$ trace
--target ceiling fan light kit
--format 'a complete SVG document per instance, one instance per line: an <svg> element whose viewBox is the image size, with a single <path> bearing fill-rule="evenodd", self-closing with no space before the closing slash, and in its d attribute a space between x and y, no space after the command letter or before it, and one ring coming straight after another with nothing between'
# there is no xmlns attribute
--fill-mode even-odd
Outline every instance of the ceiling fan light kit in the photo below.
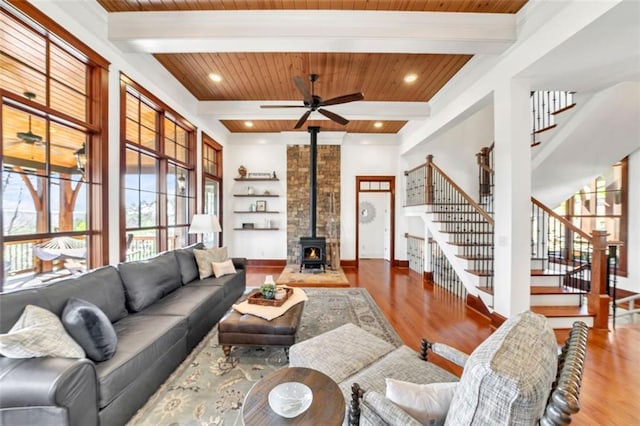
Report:
<svg viewBox="0 0 640 426"><path fill-rule="evenodd" d="M311 83L311 91L300 76L293 76L294 83L299 92L303 95L303 105L261 105L261 108L309 108L300 118L294 127L296 129L301 128L308 119L311 113L316 111L329 119L342 125L348 124L349 120L337 114L321 107L340 104L363 100L364 96L361 92L357 92L336 97L324 100L319 96L315 94L314 85L319 77L319 74L311 74L307 77Z"/></svg>

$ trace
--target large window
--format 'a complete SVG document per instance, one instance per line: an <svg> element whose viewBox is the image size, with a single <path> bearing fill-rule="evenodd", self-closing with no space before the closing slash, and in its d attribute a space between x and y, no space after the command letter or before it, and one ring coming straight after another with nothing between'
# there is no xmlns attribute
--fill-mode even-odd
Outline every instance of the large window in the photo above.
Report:
<svg viewBox="0 0 640 426"><path fill-rule="evenodd" d="M181 117L125 76L121 77L123 127L123 166L124 172L122 213L124 233L122 237L123 245L123 258L130 260L147 258L159 252L187 245L189 222L195 208L194 173L195 151L195 128Z"/></svg>
<svg viewBox="0 0 640 426"><path fill-rule="evenodd" d="M589 234L594 230L607 231L607 240L616 243L621 243L617 250L619 274L626 275L627 267L627 216L628 206L627 199L628 189L627 175L628 159L625 158L579 191L561 205L557 212L565 217L582 230Z"/></svg>
<svg viewBox="0 0 640 426"><path fill-rule="evenodd" d="M202 138L203 146L203 158L202 162L204 182L203 199L203 212L206 214L212 214L217 216L221 225L223 224L221 202L222 204L222 146L206 134L203 134ZM209 236L203 236L204 242L207 246L218 246L222 245L222 233ZM213 238L212 242L206 239Z"/></svg>
<svg viewBox="0 0 640 426"><path fill-rule="evenodd" d="M104 264L107 256L106 243L107 222L105 211L91 208L103 202L104 169L101 164L106 117L106 89L98 83L107 75L108 63L66 32L56 33L58 26L24 2L18 10L4 3L0 7L0 115L1 119L0 148L2 172L2 237L2 291L38 286L50 280Z"/></svg>

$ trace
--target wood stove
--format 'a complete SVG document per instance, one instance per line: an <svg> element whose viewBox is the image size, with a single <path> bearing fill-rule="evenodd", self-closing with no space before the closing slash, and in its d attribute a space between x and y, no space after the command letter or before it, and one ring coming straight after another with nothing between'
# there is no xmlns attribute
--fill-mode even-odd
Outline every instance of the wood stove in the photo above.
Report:
<svg viewBox="0 0 640 426"><path fill-rule="evenodd" d="M325 270L326 260L326 241L325 237L316 237L316 224L317 214L316 210L317 200L317 135L319 131L319 127L309 126L308 130L310 134L310 187L309 191L310 195L310 236L300 238L300 259L301 257L300 271L306 268Z"/></svg>

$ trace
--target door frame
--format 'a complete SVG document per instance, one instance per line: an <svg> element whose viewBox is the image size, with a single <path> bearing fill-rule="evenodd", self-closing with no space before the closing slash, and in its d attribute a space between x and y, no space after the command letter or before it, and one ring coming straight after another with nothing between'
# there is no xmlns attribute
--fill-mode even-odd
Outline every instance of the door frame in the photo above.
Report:
<svg viewBox="0 0 640 426"><path fill-rule="evenodd" d="M390 259L391 266L396 266L395 251L395 176L356 176L356 183L355 216L355 263L357 268L359 265L359 235L360 231L359 226L359 201L361 192L386 192L390 193L390 231L389 235ZM362 183L367 182L377 184L378 189L361 189ZM382 183L388 183L388 189L380 189Z"/></svg>

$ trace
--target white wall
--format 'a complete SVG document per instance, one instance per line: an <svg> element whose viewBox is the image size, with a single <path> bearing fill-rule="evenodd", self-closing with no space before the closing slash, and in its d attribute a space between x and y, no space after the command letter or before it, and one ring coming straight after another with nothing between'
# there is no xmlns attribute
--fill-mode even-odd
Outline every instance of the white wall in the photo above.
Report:
<svg viewBox="0 0 640 426"><path fill-rule="evenodd" d="M367 213L374 216L370 222L364 223L361 216L359 224L359 258L365 258L380 259L385 257L385 246L388 246L387 235L384 230L388 228L389 224L387 219L390 200L390 194L385 192L362 192L359 198L360 203L359 210L359 214L364 202L370 203L374 210Z"/></svg>
<svg viewBox="0 0 640 426"><path fill-rule="evenodd" d="M355 238L356 234L355 223L356 207L355 203L356 193L356 176L396 176L396 195L395 204L396 208L395 229L395 259L406 260L406 242L404 236L406 229L406 219L402 212L403 196L401 190L400 180L403 176L399 170L398 147L395 143L387 145L363 145L362 141L366 141L366 136L361 136L359 141L356 135L352 135L352 140L342 146L341 155L341 256L342 260L355 260Z"/></svg>
<svg viewBox="0 0 640 426"><path fill-rule="evenodd" d="M286 259L286 235L287 188L286 169L286 144L278 143L277 136L269 136L245 134L231 136L229 144L223 150L224 160L223 217L224 243L228 248L230 256L245 257L251 259ZM279 182L238 182L233 179L239 176L237 171L240 165L244 165L249 172L276 172ZM255 204L256 200L266 200L268 210L281 212L277 214L235 214L234 211L247 211L250 203ZM254 222L256 227L263 227L266 219L272 221L272 227L280 228L275 231L234 231L234 228L241 228L243 222ZM276 198L244 198L234 197L233 194L246 194L248 185L254 189L254 193L259 194L267 190L271 193L281 195Z"/></svg>

